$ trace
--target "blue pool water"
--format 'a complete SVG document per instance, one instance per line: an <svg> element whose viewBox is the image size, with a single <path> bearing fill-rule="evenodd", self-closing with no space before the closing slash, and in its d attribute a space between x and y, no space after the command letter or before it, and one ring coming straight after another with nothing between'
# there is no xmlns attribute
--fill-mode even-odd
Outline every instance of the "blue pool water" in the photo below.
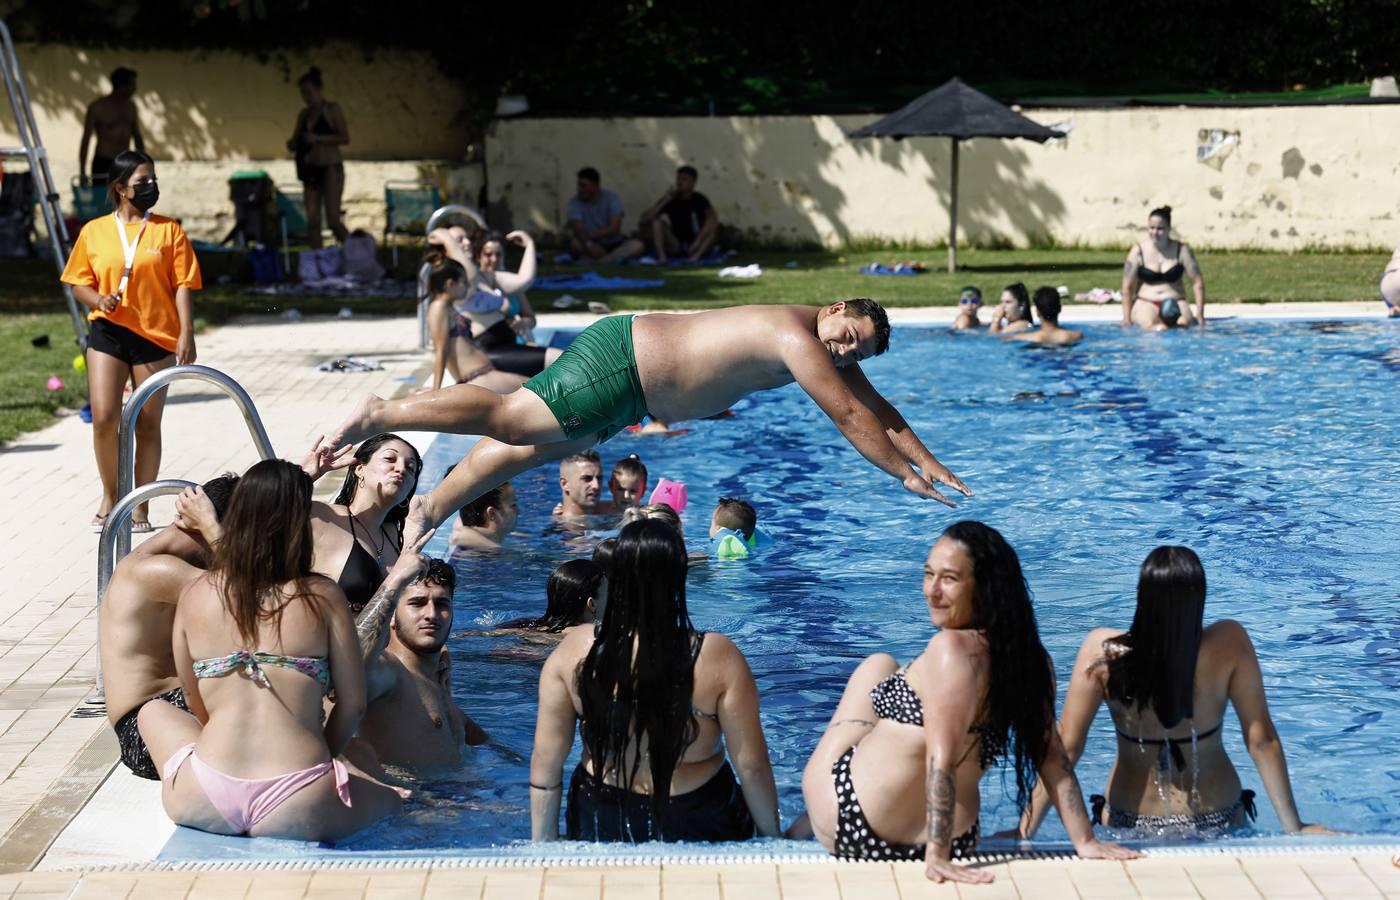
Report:
<svg viewBox="0 0 1400 900"><path fill-rule="evenodd" d="M693 423L693 433L673 438L619 436L601 448L606 468L627 452L639 452L653 473L688 483L687 542L703 549L710 511L720 495L748 496L776 542L760 559L693 568L688 603L697 627L726 633L742 648L756 674L785 824L801 811L800 773L853 667L870 652L889 651L907 661L932 636L920 590L921 562L938 531L958 518L977 518L999 528L1018 550L1034 594L1042 636L1054 657L1062 693L1084 632L1098 625L1126 626L1131 617L1138 564L1160 543L1187 543L1202 556L1210 582L1206 619L1240 619L1254 638L1303 818L1359 833L1400 835L1400 606L1400 322L1361 321L1332 323L1223 321L1203 333L1151 335L1090 326L1082 348L1047 351L929 328L900 327L888 355L865 364L872 381L900 408L928 446L978 493L955 511L913 497L861 459L796 386L744 400L730 419ZM342 849L367 852L513 850L529 835L528 770L540 660L517 640L466 634L507 618L543 610L545 581L554 564L587 551L548 520L559 491L552 466L516 479L522 511L514 552L498 558L459 558L453 677L459 703L518 758L494 749L472 751L464 778L434 784L403 818L367 833ZM1102 790L1114 751L1110 718L1101 710L1078 773L1086 792ZM1260 792L1258 833L1279 833L1278 821L1230 716L1223 737L1246 787ZM983 782L983 833L1010 827L1014 810L994 769ZM458 459L471 439L443 437L425 459L425 488ZM165 858L208 854L206 842L184 837L168 846ZM1051 815L1041 836L1063 839L1058 819ZM446 554L446 527L430 549Z"/></svg>

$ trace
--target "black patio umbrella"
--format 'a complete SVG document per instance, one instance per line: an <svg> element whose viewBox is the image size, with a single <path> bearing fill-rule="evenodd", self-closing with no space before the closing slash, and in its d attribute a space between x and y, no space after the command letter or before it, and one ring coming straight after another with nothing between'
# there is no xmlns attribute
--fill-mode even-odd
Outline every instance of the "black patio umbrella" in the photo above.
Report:
<svg viewBox="0 0 1400 900"><path fill-rule="evenodd" d="M951 138L950 226L948 272L956 270L957 204L960 142L974 137L1024 138L1041 143L1064 134L1043 126L969 86L956 77L943 85L921 96L904 107L873 123L849 133L848 138L887 137L897 140L918 136L941 136Z"/></svg>

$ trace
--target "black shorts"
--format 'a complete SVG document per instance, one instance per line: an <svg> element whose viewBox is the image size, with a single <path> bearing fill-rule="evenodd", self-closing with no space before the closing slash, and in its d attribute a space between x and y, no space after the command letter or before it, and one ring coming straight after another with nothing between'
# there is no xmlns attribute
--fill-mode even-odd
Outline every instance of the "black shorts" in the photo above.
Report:
<svg viewBox="0 0 1400 900"><path fill-rule="evenodd" d="M110 170L114 162L114 158L96 155L91 159L90 170L90 183L94 185L102 184L106 184L108 180Z"/></svg>
<svg viewBox="0 0 1400 900"><path fill-rule="evenodd" d="M119 744L121 760L133 774L145 779L159 781L161 776L157 771L137 727L137 717L144 703L134 708L122 717L114 727ZM158 701L166 701L182 710L189 711L182 688L178 687L153 698L147 702Z"/></svg>
<svg viewBox="0 0 1400 900"><path fill-rule="evenodd" d="M89 326L88 349L112 356L133 367L157 362L173 355L173 350L168 350L133 332L104 318L90 320Z"/></svg>

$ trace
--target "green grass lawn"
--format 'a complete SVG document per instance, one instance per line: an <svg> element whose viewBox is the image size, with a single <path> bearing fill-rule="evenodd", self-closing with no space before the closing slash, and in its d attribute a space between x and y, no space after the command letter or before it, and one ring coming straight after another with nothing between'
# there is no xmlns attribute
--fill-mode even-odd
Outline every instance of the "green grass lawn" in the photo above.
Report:
<svg viewBox="0 0 1400 900"><path fill-rule="evenodd" d="M1030 287L1067 285L1072 295L1096 287L1119 288L1124 251L1116 249L961 250L958 274L944 272L946 249L920 249L838 252L740 252L731 263L760 263L765 273L757 279L720 279L713 270L646 266L542 268L543 274L595 270L604 275L666 281L662 288L613 292L593 291L574 292L580 299L605 301L615 310L690 308L762 303L818 304L856 296L872 297L889 306L954 305L962 285L977 285L991 304L1004 285L1020 280ZM52 264L37 260L0 260L0 351L7 363L0 372L0 443L45 424L59 406L78 408L85 402L85 380L71 369L72 333ZM1376 283L1388 257L1382 253L1283 253L1202 251L1200 255L1209 302L1376 300ZM244 293L238 284L213 284L198 296L195 307L201 326L221 323L241 315L278 315L293 306L306 316L332 315L347 305L360 315L411 315L413 300L361 297L264 296ZM869 262L890 262L897 259L923 261L931 270L919 276L878 278L861 275L858 267ZM548 310L559 292L535 290L531 294L541 311ZM401 253L400 277L412 277L414 252ZM69 385L64 391L48 392L44 383L55 373ZM33 349L30 338L49 334L51 349Z"/></svg>

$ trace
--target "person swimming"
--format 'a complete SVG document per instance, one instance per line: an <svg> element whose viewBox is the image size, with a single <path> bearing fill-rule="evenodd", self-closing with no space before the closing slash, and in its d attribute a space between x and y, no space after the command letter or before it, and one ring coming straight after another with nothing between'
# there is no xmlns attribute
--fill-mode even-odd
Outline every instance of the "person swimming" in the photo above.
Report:
<svg viewBox="0 0 1400 900"><path fill-rule="evenodd" d="M551 574L547 583L547 608L543 615L535 617L523 617L504 622L496 626L491 633L522 631L561 635L567 629L577 625L590 623L595 620L597 599L604 580L604 570L592 560L576 559L561 563Z"/></svg>
<svg viewBox="0 0 1400 900"><path fill-rule="evenodd" d="M979 330L984 326L979 317L979 312L982 307L982 295L980 289L974 286L967 286L961 289L958 304L958 314L951 326L952 330Z"/></svg>
<svg viewBox="0 0 1400 900"><path fill-rule="evenodd" d="M1005 288L1000 297L1000 304L994 315L990 330L992 334L1009 335L1031 329L1034 325L1030 295L1022 282L1015 282Z"/></svg>

